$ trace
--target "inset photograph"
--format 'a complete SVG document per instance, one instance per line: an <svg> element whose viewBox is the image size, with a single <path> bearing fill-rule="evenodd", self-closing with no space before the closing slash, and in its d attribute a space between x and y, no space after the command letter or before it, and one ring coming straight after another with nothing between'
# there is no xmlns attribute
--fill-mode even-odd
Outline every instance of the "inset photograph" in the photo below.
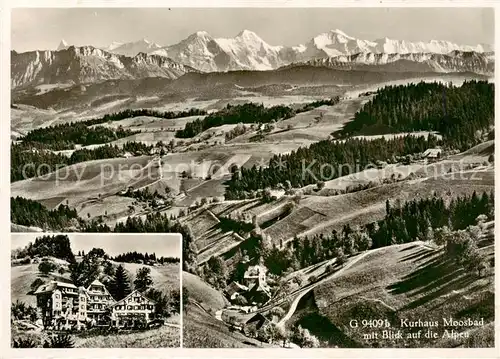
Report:
<svg viewBox="0 0 500 359"><path fill-rule="evenodd" d="M11 235L11 343L13 348L153 348L180 347L181 339L180 316L180 276L181 236L176 234L62 234L16 233Z"/></svg>

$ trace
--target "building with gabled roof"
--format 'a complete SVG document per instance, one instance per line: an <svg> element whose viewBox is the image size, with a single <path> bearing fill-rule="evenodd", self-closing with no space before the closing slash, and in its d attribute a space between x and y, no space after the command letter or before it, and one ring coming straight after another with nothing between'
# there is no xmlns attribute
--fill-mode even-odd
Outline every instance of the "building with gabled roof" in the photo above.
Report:
<svg viewBox="0 0 500 359"><path fill-rule="evenodd" d="M440 148L431 148L424 151L424 153L422 155L423 158L433 161L440 159L440 158L442 154L442 149Z"/></svg>
<svg viewBox="0 0 500 359"><path fill-rule="evenodd" d="M34 293L37 298L37 310L43 326L46 329L66 330L75 329L79 330L88 326L105 326L112 325L118 327L134 327L138 324L147 324L155 318L156 303L137 290L135 290L123 299L116 301L103 283L96 279L87 288L77 287L71 283L53 280L38 287Z"/></svg>
<svg viewBox="0 0 500 359"><path fill-rule="evenodd" d="M256 333L263 327L271 323L269 320L260 313L258 313L253 316L249 317L243 324L243 331L245 335L252 337L252 336L256 336Z"/></svg>
<svg viewBox="0 0 500 359"><path fill-rule="evenodd" d="M248 291L248 287L245 286L237 282L232 281L224 290L225 293L231 301L232 300L236 299L239 295Z"/></svg>
<svg viewBox="0 0 500 359"><path fill-rule="evenodd" d="M97 279L96 279L86 288L87 306L87 316L90 321L95 325L106 325L109 321L107 317L107 308L111 305L116 302L111 295L104 284Z"/></svg>
<svg viewBox="0 0 500 359"><path fill-rule="evenodd" d="M39 286L34 293L37 298L37 307L38 315L41 319L44 327L50 327L63 329L80 328L87 320L86 310L87 306L85 290L83 287L78 288L74 284L53 280L48 283Z"/></svg>
<svg viewBox="0 0 500 359"><path fill-rule="evenodd" d="M147 323L154 318L156 307L156 303L137 290L134 291L124 298L114 303L110 306L111 318L111 325L118 327L127 327L134 326L139 322Z"/></svg>

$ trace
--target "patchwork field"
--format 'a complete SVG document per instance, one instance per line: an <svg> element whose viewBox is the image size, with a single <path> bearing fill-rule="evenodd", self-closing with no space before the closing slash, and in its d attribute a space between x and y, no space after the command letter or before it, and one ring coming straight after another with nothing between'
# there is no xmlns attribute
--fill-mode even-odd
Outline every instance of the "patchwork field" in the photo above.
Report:
<svg viewBox="0 0 500 359"><path fill-rule="evenodd" d="M357 192L327 197L317 195L305 196L291 214L264 230L273 240L286 242L296 236L310 235L329 232L333 229L338 229L347 223L351 225L361 225L381 219L385 213L385 202L388 198L391 202L397 199L405 200L430 197L433 193L449 198L466 194L471 194L475 191L479 193L494 191L494 171L491 167L483 170L463 172L453 175L453 173L435 178L428 178L399 182L380 186Z"/></svg>
<svg viewBox="0 0 500 359"><path fill-rule="evenodd" d="M85 162L63 168L44 176L11 183L11 197L19 196L40 201L52 200L48 202L54 206L68 199L74 205L90 200L112 195L131 186L138 189L154 182L160 178L158 161L152 161L153 157L147 156L126 158L118 158Z"/></svg>

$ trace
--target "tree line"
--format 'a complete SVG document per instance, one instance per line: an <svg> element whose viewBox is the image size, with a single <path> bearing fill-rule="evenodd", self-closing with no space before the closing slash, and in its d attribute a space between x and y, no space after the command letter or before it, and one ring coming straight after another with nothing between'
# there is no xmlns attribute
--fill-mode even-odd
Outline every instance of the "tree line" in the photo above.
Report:
<svg viewBox="0 0 500 359"><path fill-rule="evenodd" d="M102 117L88 120L61 124L34 129L24 136L21 140L26 143L31 143L42 144L46 149L59 150L73 149L76 144L83 146L106 143L121 138L128 137L141 131L132 131L128 129L124 129L120 126L116 129L112 129L102 126L95 126L101 124L119 120L141 116L146 116L169 119L181 118L182 117L206 115L207 111L193 108L185 111L157 111L148 109L126 110L111 114L107 114Z"/></svg>
<svg viewBox="0 0 500 359"><path fill-rule="evenodd" d="M339 102L339 96L335 98L315 101L307 104L295 111L291 106L279 105L266 108L263 104L249 103L238 105L232 105L228 104L225 108L217 112L208 115L203 119L198 119L185 125L185 128L176 132L176 137L183 138L190 138L210 128L228 124L237 124L241 123L245 124L254 123L267 123L278 120L291 118L297 113L311 110L322 105L333 105Z"/></svg>
<svg viewBox="0 0 500 359"><path fill-rule="evenodd" d="M481 196L475 192L471 195L466 195L452 199L447 206L443 199L436 196L431 198L410 200L402 204L398 200L394 203L386 202L386 215L382 220L353 228L348 223L339 231L334 230L329 234L322 234L311 237L295 238L283 248L261 239L259 253L264 259L265 264L271 273L279 275L288 270L294 271L303 268L334 258L341 262L345 261L348 256L361 251L397 244L407 243L417 240L431 241L435 239L435 232L444 227L448 228L452 231L464 230L470 226L475 225L478 217L484 215L488 221L494 217L494 194L485 192Z"/></svg>
<svg viewBox="0 0 500 359"><path fill-rule="evenodd" d="M88 126L90 126L110 122L117 121L129 118L144 116L160 118L167 119L173 119L192 116L202 116L208 114L205 110L193 108L182 111L159 111L148 109L128 109L121 111L115 113L107 114L102 117L84 121L82 122Z"/></svg>
<svg viewBox="0 0 500 359"><path fill-rule="evenodd" d="M465 81L460 87L436 82L388 86L378 90L374 98L364 105L362 109L355 114L353 121L349 122L336 134L340 137L344 138L357 135L371 135L389 133L416 131L436 131L442 134L445 145L455 149L465 150L479 143L483 135L489 132L494 123L494 84L483 81Z"/></svg>
<svg viewBox="0 0 500 359"><path fill-rule="evenodd" d="M45 257L49 256L72 262L75 260L71 247L70 241L67 235L42 235L44 236L37 237L34 242L30 242L26 247L15 251L15 258L34 257Z"/></svg>
<svg viewBox="0 0 500 359"><path fill-rule="evenodd" d="M27 226L33 226L41 228L45 230L65 230L70 227L78 225L79 218L76 209L70 209L67 205L61 204L57 208L50 210L48 209L39 202L17 196L18 197L11 197L10 205L11 215L11 222L17 224Z"/></svg>
<svg viewBox="0 0 500 359"><path fill-rule="evenodd" d="M113 129L102 126L89 127L88 125L82 122L68 123L55 125L34 129L26 134L21 140L28 145L32 143L41 144L43 148L57 151L62 150L74 149L76 145L86 146L91 145L107 143L112 141L139 133L141 131L134 131L120 127Z"/></svg>
<svg viewBox="0 0 500 359"><path fill-rule="evenodd" d="M440 144L440 142L436 136L417 136L408 135L389 139L382 138L371 140L359 138L351 138L342 142L326 140L315 143L306 148L300 148L288 154L275 155L270 159L268 167L264 168L253 167L239 169L227 183L226 198L231 199L242 198L249 195L249 191L254 191L268 187L275 188L289 183L294 187L301 187L329 179L333 179L363 170L369 165L381 161L386 161L393 163L400 161L405 156L417 153L421 153Z"/></svg>
<svg viewBox="0 0 500 359"><path fill-rule="evenodd" d="M167 263L179 263L180 259L175 257L166 257L162 256L158 258L155 253L142 253L135 251L133 252L129 252L118 255L112 259L118 262L134 263L147 262L153 262L162 264Z"/></svg>
<svg viewBox="0 0 500 359"><path fill-rule="evenodd" d="M78 163L94 160L122 157L126 152L130 152L136 155L145 155L149 154L153 147L140 142L129 142L124 143L121 148L116 145L107 144L91 149L86 148L75 150L69 157L64 155L52 152L52 150L48 150L24 143L14 144L11 145L11 182L12 182L45 175L64 167Z"/></svg>

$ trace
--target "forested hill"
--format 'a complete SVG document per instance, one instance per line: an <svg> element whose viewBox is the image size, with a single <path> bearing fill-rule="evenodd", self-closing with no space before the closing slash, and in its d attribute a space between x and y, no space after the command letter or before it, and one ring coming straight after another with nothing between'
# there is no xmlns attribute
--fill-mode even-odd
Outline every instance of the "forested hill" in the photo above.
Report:
<svg viewBox="0 0 500 359"><path fill-rule="evenodd" d="M438 145L448 149L466 150L483 141L494 124L494 85L484 81L466 81L459 87L437 83L424 83L385 87L379 90L373 99L357 112L353 121L346 124L336 136L348 139L344 142L327 140L312 144L307 148L301 148L286 155L277 155L271 159L267 168L242 168L228 183L226 198L243 198L248 191L258 190L283 184L289 181L293 187L301 187L322 180L329 180L359 171L369 164L377 161L400 162L403 156L421 153ZM392 133L393 132L438 131L444 137L440 141L434 136L416 138L410 135L389 140L381 139L371 140L348 138L355 135Z"/></svg>
<svg viewBox="0 0 500 359"><path fill-rule="evenodd" d="M232 105L228 104L225 108L215 113L210 114L202 120L198 119L192 122L186 124L184 129L176 132L176 137L183 138L190 138L210 128L227 124L250 123L268 123L277 120L291 118L296 114L302 112L309 111L315 108L325 105L332 106L341 101L337 95L335 98L320 100L308 103L297 109L293 109L292 107L283 105L278 105L266 108L263 104L249 103L238 105Z"/></svg>
<svg viewBox="0 0 500 359"><path fill-rule="evenodd" d="M381 161L396 162L402 160L402 156L423 152L427 149L441 144L436 136L430 135L427 139L423 136L418 137L409 135L388 140L384 138L372 140L360 139L349 139L344 142L326 140L315 143L306 148L301 148L288 154L274 156L270 161L268 168L241 168L227 183L226 198L241 198L245 192L255 190L263 189L267 187L275 187L288 181L294 187L300 187L320 181L330 180L362 170L368 165Z"/></svg>
<svg viewBox="0 0 500 359"><path fill-rule="evenodd" d="M464 81L460 87L435 82L390 86L379 89L373 99L364 105L362 109L355 114L354 120L348 123L337 135L343 138L358 135L371 135L388 133L418 131L436 131L442 134L447 146L462 150L466 150L480 142L480 135L489 131L490 127L494 125L494 84L483 81Z"/></svg>

